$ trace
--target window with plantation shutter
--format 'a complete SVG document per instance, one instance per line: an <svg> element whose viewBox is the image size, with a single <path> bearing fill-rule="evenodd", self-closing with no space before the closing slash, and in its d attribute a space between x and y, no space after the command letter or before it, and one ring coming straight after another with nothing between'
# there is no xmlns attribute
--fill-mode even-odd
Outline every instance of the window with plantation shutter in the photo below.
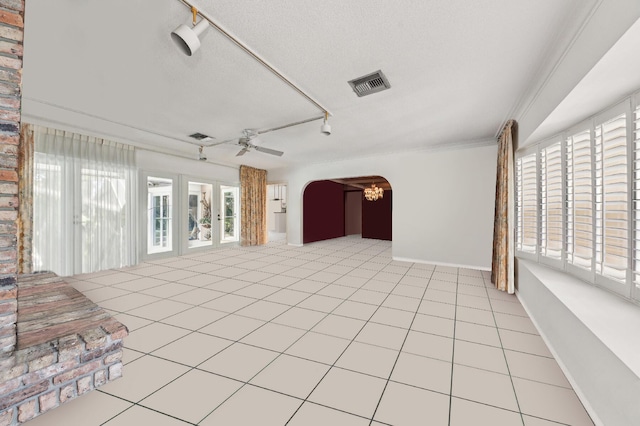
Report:
<svg viewBox="0 0 640 426"><path fill-rule="evenodd" d="M537 193L536 170L536 153L518 158L516 165L516 189L517 193L516 208L517 223L516 230L516 249L523 252L536 253L537 243Z"/></svg>
<svg viewBox="0 0 640 426"><path fill-rule="evenodd" d="M561 144L559 141L541 150L540 167L541 223L541 231L540 254L549 258L558 259L562 259L563 239L563 227L562 216L564 201L563 203L562 186L563 181L562 170L562 153Z"/></svg>
<svg viewBox="0 0 640 426"><path fill-rule="evenodd" d="M640 301L640 105L635 109L633 119L634 126L633 138L634 142L633 151L633 182L632 195L634 216L632 225L633 229L633 285L636 289L632 293L633 297Z"/></svg>
<svg viewBox="0 0 640 426"><path fill-rule="evenodd" d="M535 144L529 145L516 152L516 248L518 256L557 268L584 281L611 291L640 305L640 90L638 92L568 130Z"/></svg>
<svg viewBox="0 0 640 426"><path fill-rule="evenodd" d="M593 255L593 209L592 160L590 130L586 130L566 138L566 184L567 192L566 196L567 208L567 262L591 271Z"/></svg>
<svg viewBox="0 0 640 426"><path fill-rule="evenodd" d="M594 144L595 194L595 257L596 273L620 282L625 282L628 263L628 184L626 114L621 114L606 122L595 126Z"/></svg>

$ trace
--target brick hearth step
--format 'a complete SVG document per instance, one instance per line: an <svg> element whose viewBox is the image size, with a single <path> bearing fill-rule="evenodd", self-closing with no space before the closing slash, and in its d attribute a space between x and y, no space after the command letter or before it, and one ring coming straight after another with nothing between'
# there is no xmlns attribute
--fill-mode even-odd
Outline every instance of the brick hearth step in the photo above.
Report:
<svg viewBox="0 0 640 426"><path fill-rule="evenodd" d="M122 357L123 339L129 334L126 327L55 274L48 273L18 276L18 301L16 350L0 371L0 426L14 425L25 422L65 402L99 387L112 380L119 378L122 374Z"/></svg>

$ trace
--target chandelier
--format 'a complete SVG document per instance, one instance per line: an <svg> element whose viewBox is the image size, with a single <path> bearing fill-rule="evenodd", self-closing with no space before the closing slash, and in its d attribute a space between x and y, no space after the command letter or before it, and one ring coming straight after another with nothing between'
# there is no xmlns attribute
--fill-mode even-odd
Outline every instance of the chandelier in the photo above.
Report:
<svg viewBox="0 0 640 426"><path fill-rule="evenodd" d="M368 187L364 189L364 197L369 201L375 201L383 197L384 190L382 188L378 187L374 184L372 184L371 187Z"/></svg>

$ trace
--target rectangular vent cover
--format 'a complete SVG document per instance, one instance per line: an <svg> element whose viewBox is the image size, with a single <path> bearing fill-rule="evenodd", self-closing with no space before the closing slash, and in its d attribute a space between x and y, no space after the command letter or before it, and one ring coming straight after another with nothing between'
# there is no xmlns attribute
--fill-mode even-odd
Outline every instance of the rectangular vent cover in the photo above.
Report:
<svg viewBox="0 0 640 426"><path fill-rule="evenodd" d="M202 142L211 140L213 138L209 136L201 133L195 133L188 136Z"/></svg>
<svg viewBox="0 0 640 426"><path fill-rule="evenodd" d="M360 97L379 92L390 88L391 87L386 77L381 70L372 73L352 80L348 82L356 94Z"/></svg>

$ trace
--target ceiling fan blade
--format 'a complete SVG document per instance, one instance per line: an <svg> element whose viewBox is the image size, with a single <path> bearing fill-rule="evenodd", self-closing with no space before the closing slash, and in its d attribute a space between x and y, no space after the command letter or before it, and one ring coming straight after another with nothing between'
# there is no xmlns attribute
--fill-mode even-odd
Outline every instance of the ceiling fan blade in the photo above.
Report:
<svg viewBox="0 0 640 426"><path fill-rule="evenodd" d="M254 149L260 152L278 156L282 156L284 153L281 151L279 151L263 147L257 146L255 146Z"/></svg>
<svg viewBox="0 0 640 426"><path fill-rule="evenodd" d="M237 156L241 156L248 152L249 150L249 149L245 147L246 148L244 148L235 155Z"/></svg>

